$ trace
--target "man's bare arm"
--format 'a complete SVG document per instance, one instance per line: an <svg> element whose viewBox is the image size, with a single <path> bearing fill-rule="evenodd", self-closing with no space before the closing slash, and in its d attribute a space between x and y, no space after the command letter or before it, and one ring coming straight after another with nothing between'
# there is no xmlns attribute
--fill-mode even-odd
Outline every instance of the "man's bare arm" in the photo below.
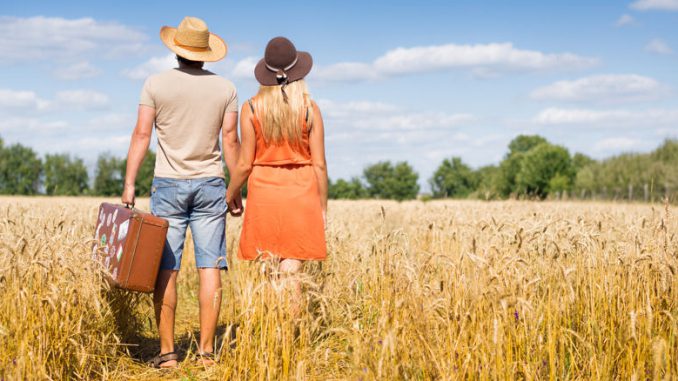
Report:
<svg viewBox="0 0 678 381"><path fill-rule="evenodd" d="M227 189L226 198L229 208L238 212L242 212L242 206L240 198L241 188L245 183L251 171L255 155L256 143L256 139L251 119L252 114L249 108L243 105L240 120L240 126L242 142L241 148L234 167L231 171L230 182Z"/></svg>
<svg viewBox="0 0 678 381"><path fill-rule="evenodd" d="M136 125L131 137L130 145L127 158L126 174L124 182L124 189L122 197L122 203L127 204L134 204L135 194L135 182L138 171L143 161L149 147L152 134L152 130L155 120L155 109L141 104L138 109L138 116Z"/></svg>
<svg viewBox="0 0 678 381"><path fill-rule="evenodd" d="M224 117L222 127L222 149L225 162L229 172L232 174L238 159L240 148L240 143L237 131L237 126L238 112L227 112Z"/></svg>

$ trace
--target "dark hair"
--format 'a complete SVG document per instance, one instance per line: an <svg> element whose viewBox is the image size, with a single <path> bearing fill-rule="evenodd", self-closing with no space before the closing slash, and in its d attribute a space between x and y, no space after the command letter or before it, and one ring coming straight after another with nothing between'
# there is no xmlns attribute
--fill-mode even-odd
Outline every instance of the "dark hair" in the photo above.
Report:
<svg viewBox="0 0 678 381"><path fill-rule="evenodd" d="M178 55L176 55L176 58L178 62L186 65L195 66L201 66L205 63L202 61L195 61L187 59Z"/></svg>

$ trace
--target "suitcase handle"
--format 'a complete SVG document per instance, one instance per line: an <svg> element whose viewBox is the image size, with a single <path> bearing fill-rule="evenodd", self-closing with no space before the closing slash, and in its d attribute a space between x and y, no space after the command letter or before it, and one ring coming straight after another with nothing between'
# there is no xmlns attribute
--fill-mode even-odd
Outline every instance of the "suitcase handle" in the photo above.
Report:
<svg viewBox="0 0 678 381"><path fill-rule="evenodd" d="M128 203L123 204L125 205L125 208L129 209L134 209L135 204L133 203L131 203L131 208L130 208L130 204Z"/></svg>

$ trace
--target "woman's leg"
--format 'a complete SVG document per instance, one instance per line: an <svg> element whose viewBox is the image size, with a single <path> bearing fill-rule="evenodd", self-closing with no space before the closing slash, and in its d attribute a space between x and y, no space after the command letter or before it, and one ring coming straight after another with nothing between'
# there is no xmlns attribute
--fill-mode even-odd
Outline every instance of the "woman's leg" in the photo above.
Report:
<svg viewBox="0 0 678 381"><path fill-rule="evenodd" d="M297 274L301 269L303 263L301 260L293 259L281 259L279 266L279 272L281 273L283 286L290 289L291 293L290 301L291 305L291 312L293 316L298 317L301 305L301 286Z"/></svg>

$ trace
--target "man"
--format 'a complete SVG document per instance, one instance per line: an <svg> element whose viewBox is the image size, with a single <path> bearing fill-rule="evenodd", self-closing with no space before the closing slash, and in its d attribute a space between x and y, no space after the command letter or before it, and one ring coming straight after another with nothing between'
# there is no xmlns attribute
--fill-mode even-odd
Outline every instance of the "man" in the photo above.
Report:
<svg viewBox="0 0 678 381"><path fill-rule="evenodd" d="M168 234L154 294L155 315L160 337L160 354L151 362L154 367L176 367L178 357L174 348L174 325L177 300L176 281L181 261L186 229L190 226L194 241L196 265L199 272L200 337L198 357L204 364L214 364L214 338L221 302L221 285L220 270L227 270L225 243L225 217L226 213L224 172L222 166L222 151L219 145L219 131L222 137L223 156L230 172L235 167L240 146L236 129L238 104L236 90L231 82L202 68L205 61L218 61L226 55L227 47L222 38L210 33L205 22L197 18L185 17L177 28L162 27L160 36L165 45L177 55L179 67L150 77L146 81L142 90L137 123L130 142L122 203L134 205L136 175L148 149L154 123L158 140L154 177L151 192L151 213L169 220ZM231 215L241 215L242 202L239 198Z"/></svg>

